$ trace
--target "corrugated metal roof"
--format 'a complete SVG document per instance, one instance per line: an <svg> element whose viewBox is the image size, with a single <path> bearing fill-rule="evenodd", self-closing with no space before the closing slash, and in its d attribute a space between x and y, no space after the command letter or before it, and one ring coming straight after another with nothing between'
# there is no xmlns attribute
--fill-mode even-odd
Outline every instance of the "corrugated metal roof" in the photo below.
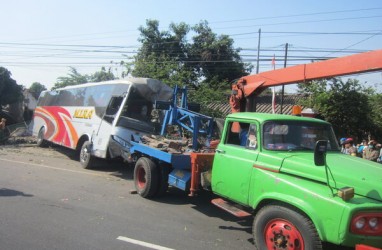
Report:
<svg viewBox="0 0 382 250"><path fill-rule="evenodd" d="M255 98L256 104L256 112L265 113L272 113L272 95L262 95ZM286 94L283 99L282 114L292 114L292 107L297 104L300 99L305 98L301 95L293 94ZM226 103L211 103L207 105L208 108L222 112L224 116L225 116L231 113L231 108L228 99ZM281 114L281 96L279 93L276 97L276 103L275 114ZM301 107L304 109L304 106Z"/></svg>

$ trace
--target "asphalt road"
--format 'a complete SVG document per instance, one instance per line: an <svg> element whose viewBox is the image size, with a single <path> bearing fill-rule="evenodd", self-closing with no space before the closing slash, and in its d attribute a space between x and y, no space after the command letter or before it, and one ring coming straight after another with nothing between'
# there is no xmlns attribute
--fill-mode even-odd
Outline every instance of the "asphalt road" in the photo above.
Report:
<svg viewBox="0 0 382 250"><path fill-rule="evenodd" d="M214 197L209 192L203 192L197 197L188 197L183 191L173 188L163 197L153 200L143 199L139 195L130 193L134 190L132 178L133 168L121 162L100 161L96 169L92 170L82 169L73 151L60 147L39 148L31 144L0 146L0 249L14 250L23 249L33 250L56 249L130 249L134 250L149 249L167 250L174 249L196 250L201 249L253 249L251 230L252 219L238 219L212 205L209 201ZM352 248L342 248L324 243L324 250L348 250Z"/></svg>
<svg viewBox="0 0 382 250"><path fill-rule="evenodd" d="M95 170L83 170L75 159L73 152L59 147L41 149L30 145L14 147L15 146L0 146L0 249L93 249L224 249L253 249L251 230L251 219L240 220L222 211L210 204L211 194L203 193L197 198L188 197L181 191L170 189L167 195L161 199L151 200L143 199L139 195L130 193L134 188L132 180L132 169L121 163L102 161Z"/></svg>

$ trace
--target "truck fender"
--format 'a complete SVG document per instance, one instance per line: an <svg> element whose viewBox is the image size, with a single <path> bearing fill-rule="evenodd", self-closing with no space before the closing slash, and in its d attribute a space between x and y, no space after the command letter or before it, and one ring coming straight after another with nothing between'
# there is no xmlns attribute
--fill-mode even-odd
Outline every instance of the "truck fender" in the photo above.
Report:
<svg viewBox="0 0 382 250"><path fill-rule="evenodd" d="M297 210L303 214L313 222L321 240L326 242L327 238L327 233L324 228L324 223L328 223L317 216L322 213L322 211L318 211L309 203L304 200L291 195L287 195L278 193L266 193L268 194L265 196L255 198L251 204L251 205L255 212L262 208L264 206L270 204L275 204L288 207L292 209ZM340 225L334 221L332 221L332 227L337 227ZM338 228L334 229L338 231Z"/></svg>

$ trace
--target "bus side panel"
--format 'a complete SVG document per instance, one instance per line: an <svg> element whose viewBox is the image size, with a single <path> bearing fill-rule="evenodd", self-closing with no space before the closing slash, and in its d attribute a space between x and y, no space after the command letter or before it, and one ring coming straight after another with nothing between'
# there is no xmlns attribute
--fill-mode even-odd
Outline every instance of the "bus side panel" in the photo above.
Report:
<svg viewBox="0 0 382 250"><path fill-rule="evenodd" d="M73 125L72 121L72 117L70 113L66 108L57 106L45 106L41 107L37 107L35 110L34 127L34 134L37 134L39 130L43 127L45 127L45 139L52 142L71 148L75 148L78 140L78 134L76 129Z"/></svg>
<svg viewBox="0 0 382 250"><path fill-rule="evenodd" d="M39 132L42 128L45 128L45 139L50 141L49 137L50 138L52 138L55 131L56 126L55 125L55 121L49 112L42 107L36 107L35 112L34 110L33 129L33 136L37 136Z"/></svg>
<svg viewBox="0 0 382 250"><path fill-rule="evenodd" d="M90 139L94 139L93 149L98 152L97 157L105 157L109 138L112 127L111 125L105 121L101 122L103 120L95 114L95 107L70 107L48 106L44 106L35 108L33 134L36 136L41 128L45 126L45 139L52 142L69 148L76 149L79 140L83 135L87 135Z"/></svg>

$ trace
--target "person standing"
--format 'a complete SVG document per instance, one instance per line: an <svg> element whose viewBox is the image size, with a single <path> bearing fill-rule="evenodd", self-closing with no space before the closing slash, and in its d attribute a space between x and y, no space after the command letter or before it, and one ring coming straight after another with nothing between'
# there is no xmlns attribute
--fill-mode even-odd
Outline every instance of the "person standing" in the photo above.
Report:
<svg viewBox="0 0 382 250"><path fill-rule="evenodd" d="M6 140L5 130L6 120L5 118L1 118L0 123L0 142L4 141L5 138Z"/></svg>
<svg viewBox="0 0 382 250"><path fill-rule="evenodd" d="M360 145L357 150L357 156L361 157L362 159L363 155L363 151L367 148L368 142L367 144L367 140L364 139Z"/></svg>
<svg viewBox="0 0 382 250"><path fill-rule="evenodd" d="M6 119L5 118L1 118L0 125L0 130L4 130L5 128L6 123Z"/></svg>
<svg viewBox="0 0 382 250"><path fill-rule="evenodd" d="M376 142L374 140L370 140L372 141L369 141L368 146L364 151L364 156L363 158L367 160L374 161L376 162L379 156L379 153L377 149L376 148Z"/></svg>
<svg viewBox="0 0 382 250"><path fill-rule="evenodd" d="M376 146L378 151L379 151L379 157L377 158L377 162L382 163L382 145L381 144L377 144Z"/></svg>
<svg viewBox="0 0 382 250"><path fill-rule="evenodd" d="M356 148L352 145L353 141L353 139L351 138L347 138L343 143L343 151L341 151L345 154L352 155L352 156L356 156L356 152L357 152Z"/></svg>
<svg viewBox="0 0 382 250"><path fill-rule="evenodd" d="M345 155L345 151L344 142L345 142L347 138L342 138L340 139L341 153L344 153Z"/></svg>

